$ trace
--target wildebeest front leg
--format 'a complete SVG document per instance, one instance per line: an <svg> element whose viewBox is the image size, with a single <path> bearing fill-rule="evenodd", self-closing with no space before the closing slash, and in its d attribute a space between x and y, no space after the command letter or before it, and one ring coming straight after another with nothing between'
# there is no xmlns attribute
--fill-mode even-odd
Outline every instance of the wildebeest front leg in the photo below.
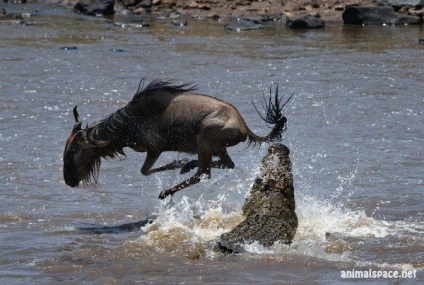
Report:
<svg viewBox="0 0 424 285"><path fill-rule="evenodd" d="M190 172L190 171L198 166L198 160L192 160L188 162L187 162L182 168L180 172L180 174L184 174Z"/></svg>
<svg viewBox="0 0 424 285"><path fill-rule="evenodd" d="M189 160L187 158L179 159L181 160L176 160L172 162L153 169L152 168L154 164L157 160L161 153L147 152L147 155L144 163L142 167L141 172L143 175L147 175L158 172L163 171L170 170L178 168L182 168Z"/></svg>
<svg viewBox="0 0 424 285"><path fill-rule="evenodd" d="M169 163L153 169L152 168L151 173L163 171L176 169L179 168L183 168L189 161L189 159L188 158L184 158L179 160L174 160L173 162Z"/></svg>
<svg viewBox="0 0 424 285"><path fill-rule="evenodd" d="M148 151L143 165L141 169L141 173L144 175L149 175L155 172L152 168L157 159L159 158L160 154L161 153L152 152Z"/></svg>
<svg viewBox="0 0 424 285"><path fill-rule="evenodd" d="M217 161L212 161L211 166L213 168L228 169L232 169L236 166L228 154L226 148L222 148L217 151L214 152L214 156L215 156L219 157ZM196 160L192 160L183 165L183 166L180 173L183 174L187 173L198 166L198 161Z"/></svg>

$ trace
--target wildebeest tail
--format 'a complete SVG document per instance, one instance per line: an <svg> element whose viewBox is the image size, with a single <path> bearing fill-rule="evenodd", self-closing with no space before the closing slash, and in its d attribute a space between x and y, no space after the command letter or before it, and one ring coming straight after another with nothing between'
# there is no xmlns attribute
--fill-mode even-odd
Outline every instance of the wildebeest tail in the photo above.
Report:
<svg viewBox="0 0 424 285"><path fill-rule="evenodd" d="M269 93L269 98L266 98L264 93L261 102L262 106L265 112L265 115L262 115L253 102L252 103L255 109L258 113L260 117L264 120L269 128L271 128L271 132L265 136L259 136L255 134L249 130L248 135L248 139L249 147L253 142L253 144L265 142L270 142L281 141L283 133L286 129L287 118L283 114L283 109L286 104L291 100L294 95L294 92L283 104L284 97L286 96L279 97L279 92L278 85L277 83L274 96L272 94L272 85L270 86Z"/></svg>

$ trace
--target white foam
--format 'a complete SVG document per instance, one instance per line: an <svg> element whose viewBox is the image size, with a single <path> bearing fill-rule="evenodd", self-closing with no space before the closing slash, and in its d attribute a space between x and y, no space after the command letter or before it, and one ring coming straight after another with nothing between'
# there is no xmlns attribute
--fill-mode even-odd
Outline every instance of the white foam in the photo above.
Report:
<svg viewBox="0 0 424 285"><path fill-rule="evenodd" d="M324 240L327 233L331 234L336 233L349 237L368 237L383 238L392 235L396 236L404 234L406 232L414 233L421 228L419 225L410 224L403 221L398 221L394 222L390 221L379 220L369 216L362 210L351 210L347 209L340 204L336 204L330 200L321 200L313 196L298 194L296 201L296 210L299 220L299 227L295 238L300 239L306 239L311 238L317 240Z"/></svg>
<svg viewBox="0 0 424 285"><path fill-rule="evenodd" d="M406 234L415 234L422 231L422 227L402 221L388 221L380 220L368 215L362 210L356 210L348 209L344 204L333 202L351 194L346 191L352 183L355 177L355 172L345 177L339 177L340 183L333 196L327 200L303 193L302 189L296 188L296 210L299 220L299 225L293 243L289 246L277 242L272 247L265 247L256 242L244 245L244 249L250 254L257 255L271 255L277 258L287 255L299 256L303 258L317 258L331 262L352 262L360 266L366 265L383 268L393 266L407 270L414 267L409 264L395 264L363 263L356 253L350 251L357 251L357 243L374 241L392 236L400 237ZM249 192L252 181L246 181L245 176L254 176L260 172L260 167L245 169L246 175L239 175L236 179L228 180L226 175L216 175L215 179L200 183L197 197L191 198L184 196L175 200L174 204L167 202L158 207L156 211L157 219L151 224L142 229L146 233L140 236L139 241L151 246L157 251L174 251L179 253L188 252L186 256L197 256L198 251L202 252L207 258L214 258L213 246L220 235L233 229L242 219L240 201L233 199L239 199ZM206 199L213 192L213 199ZM311 188L307 192L314 193Z"/></svg>
<svg viewBox="0 0 424 285"><path fill-rule="evenodd" d="M335 205L330 201L322 201L315 197L306 195L298 195L296 202L297 204L296 210L299 220L299 225L297 237L300 239L309 238L320 240L325 240L326 233L338 233L349 236L360 237L370 236L375 237L384 237L392 233L391 224L383 221L379 221L367 216L364 211L354 211L345 209L339 205Z"/></svg>

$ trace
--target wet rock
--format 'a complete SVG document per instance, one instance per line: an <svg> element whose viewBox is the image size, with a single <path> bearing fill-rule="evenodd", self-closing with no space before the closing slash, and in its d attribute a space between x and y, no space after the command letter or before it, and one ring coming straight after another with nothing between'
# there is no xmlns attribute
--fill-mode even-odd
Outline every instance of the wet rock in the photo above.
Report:
<svg viewBox="0 0 424 285"><path fill-rule="evenodd" d="M109 50L112 52L119 53L125 53L126 51L126 50L118 48L114 48Z"/></svg>
<svg viewBox="0 0 424 285"><path fill-rule="evenodd" d="M26 23L23 18L21 14L15 13L6 13L6 12L4 9L4 14L0 14L0 24L20 24L25 25Z"/></svg>
<svg viewBox="0 0 424 285"><path fill-rule="evenodd" d="M418 7L419 6L415 7L412 7L407 10L407 15L417 16L421 18L422 20L424 17L424 6Z"/></svg>
<svg viewBox="0 0 424 285"><path fill-rule="evenodd" d="M260 21L263 22L282 21L284 17L283 18L283 14L279 14L279 13L277 14L267 14L261 17Z"/></svg>
<svg viewBox="0 0 424 285"><path fill-rule="evenodd" d="M239 18L235 20L224 26L227 30L243 31L246 30L254 30L262 28L262 25L260 21L252 19L243 18Z"/></svg>
<svg viewBox="0 0 424 285"><path fill-rule="evenodd" d="M345 7L341 5L338 5L334 7L334 10L337 11L344 11Z"/></svg>
<svg viewBox="0 0 424 285"><path fill-rule="evenodd" d="M170 22L172 23L171 24L175 26L182 27L188 26L187 25L187 21L185 20L174 20Z"/></svg>
<svg viewBox="0 0 424 285"><path fill-rule="evenodd" d="M242 222L229 232L221 235L216 247L217 250L231 253L244 251L243 245L252 243L256 241L260 244L266 247L273 245L277 241L286 244L291 244L297 229L298 221L295 211L295 206L293 180L291 170L291 162L289 156L289 150L284 144L274 144L269 149L262 161L261 172L251 189L250 195L247 199L242 209L245 218Z"/></svg>
<svg viewBox="0 0 424 285"><path fill-rule="evenodd" d="M181 17L181 14L177 12L174 12L170 13L168 17L172 19L177 19Z"/></svg>
<svg viewBox="0 0 424 285"><path fill-rule="evenodd" d="M424 6L424 0L380 0L379 3L396 7L413 6Z"/></svg>
<svg viewBox="0 0 424 285"><path fill-rule="evenodd" d="M76 50L79 49L75 46L64 46L59 48L62 50L64 50L68 51L72 50Z"/></svg>
<svg viewBox="0 0 424 285"><path fill-rule="evenodd" d="M373 7L363 6L351 6L347 5L342 15L343 20L345 24L368 25L374 25L391 24L395 25L400 24L419 24L423 21L419 17L415 16L399 16L395 11L393 7L387 6L377 6Z"/></svg>
<svg viewBox="0 0 424 285"><path fill-rule="evenodd" d="M151 8L152 6L152 1L150 0L122 0L122 4L126 7L136 7L147 8Z"/></svg>
<svg viewBox="0 0 424 285"><path fill-rule="evenodd" d="M399 25L403 25L401 24L408 25L417 25L423 23L423 19L417 16L413 16L407 15L405 16L400 16L396 23L394 24Z"/></svg>
<svg viewBox="0 0 424 285"><path fill-rule="evenodd" d="M143 15L133 14L129 14L127 15L123 15L115 16L114 19L114 25L119 26L125 28L129 27L132 28L136 28L149 27L150 25L150 17Z"/></svg>
<svg viewBox="0 0 424 285"><path fill-rule="evenodd" d="M114 0L80 0L75 4L74 9L74 11L88 15L94 16L103 15L112 15L115 13L114 8L114 4L115 4Z"/></svg>
<svg viewBox="0 0 424 285"><path fill-rule="evenodd" d="M293 19L288 18L286 22L286 26L292 29L312 29L321 28L325 27L325 23L322 19L309 15L306 15Z"/></svg>

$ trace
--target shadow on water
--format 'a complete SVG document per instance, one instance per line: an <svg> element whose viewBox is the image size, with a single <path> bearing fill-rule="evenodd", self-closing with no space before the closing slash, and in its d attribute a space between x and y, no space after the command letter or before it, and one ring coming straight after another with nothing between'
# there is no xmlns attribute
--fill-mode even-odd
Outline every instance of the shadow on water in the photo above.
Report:
<svg viewBox="0 0 424 285"><path fill-rule="evenodd" d="M136 222L113 226L105 226L83 227L78 227L77 229L81 231L97 234L119 234L131 232L136 231L138 231L143 227L148 224L151 224L156 218L156 216L151 216L147 218Z"/></svg>

